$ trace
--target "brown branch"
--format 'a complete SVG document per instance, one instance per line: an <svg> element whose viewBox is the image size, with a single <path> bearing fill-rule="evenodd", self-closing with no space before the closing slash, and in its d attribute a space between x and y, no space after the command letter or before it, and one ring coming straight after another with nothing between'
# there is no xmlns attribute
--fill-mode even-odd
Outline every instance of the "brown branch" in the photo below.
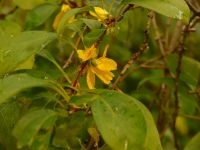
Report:
<svg viewBox="0 0 200 150"><path fill-rule="evenodd" d="M84 61L81 65L76 77L72 85L72 86L76 88L78 86L78 82L82 75L84 71L86 66L87 66L88 62L87 60L85 63Z"/></svg>
<svg viewBox="0 0 200 150"><path fill-rule="evenodd" d="M117 17L119 18L116 18L117 23L118 22L122 20L124 16L125 13L129 10L133 8L135 6L132 4L128 4L130 5L126 5L121 12L121 14Z"/></svg>
<svg viewBox="0 0 200 150"><path fill-rule="evenodd" d="M159 48L162 56L163 58L164 63L166 64L166 57L165 59L166 55L166 54L164 46L162 39L161 33L160 33L158 25L156 19L156 14L154 13L153 15L152 24L154 28L156 36L156 40Z"/></svg>
<svg viewBox="0 0 200 150"><path fill-rule="evenodd" d="M112 17L110 21L106 22L107 28L106 30L105 28L105 30L96 42L95 45L95 47L98 47L101 42L106 34L107 32L107 30L111 25L112 27L115 26L116 22L119 22L123 17L124 13L125 13L130 9L131 9L133 5L128 5L128 7L123 11L122 12L121 16L117 19L113 18ZM76 78L73 83L72 86L76 88L78 86L78 82L82 75L86 67L87 67L88 61L82 63L78 72ZM74 54L74 52L72 52L69 58L66 62L64 66L62 67L65 68L72 62L71 60ZM81 39L79 38L76 43L76 50L79 44ZM73 90L72 93L74 92Z"/></svg>
<svg viewBox="0 0 200 150"><path fill-rule="evenodd" d="M180 39L182 35L181 34L183 26L183 23L181 21L177 21L177 22L173 31L174 31L171 37L171 39L169 43L169 53L171 53L175 50L176 50L179 45L179 41L180 43L179 39Z"/></svg>
<svg viewBox="0 0 200 150"><path fill-rule="evenodd" d="M75 44L76 45L72 47L74 47L74 49L71 53L69 57L63 66L63 69L65 69L72 63L72 59L75 53L75 51L76 51L79 44L81 40L81 36L79 36Z"/></svg>
<svg viewBox="0 0 200 150"><path fill-rule="evenodd" d="M125 65L120 73L118 77L115 81L112 86L112 89L117 89L117 84L122 81L122 80L125 75L125 74L133 63L137 60L138 60L139 56L148 48L149 30L152 18L152 11L151 11L148 16L149 18L147 22L146 28L144 32L144 34L145 38L143 43L141 45L139 49L136 53L133 53L133 54L126 64Z"/></svg>
<svg viewBox="0 0 200 150"><path fill-rule="evenodd" d="M179 109L179 83L181 72L182 60L185 50L184 45L188 31L190 27L190 22L195 18L191 18L189 24L184 26L182 33L182 37L180 41L179 48L177 52L178 54L178 63L176 69L176 74L174 79L175 83L174 96L175 100L174 98L174 110L172 118L172 125L171 127L173 132L174 142L176 149L179 150L179 145L177 137L176 128L176 119L178 115Z"/></svg>

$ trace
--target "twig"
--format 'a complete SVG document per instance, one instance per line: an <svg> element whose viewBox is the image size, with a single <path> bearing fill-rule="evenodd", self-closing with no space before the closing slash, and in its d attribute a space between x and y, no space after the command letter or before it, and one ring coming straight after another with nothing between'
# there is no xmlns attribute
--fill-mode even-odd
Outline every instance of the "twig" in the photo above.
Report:
<svg viewBox="0 0 200 150"><path fill-rule="evenodd" d="M82 75L86 66L87 66L88 62L87 60L85 63L84 61L81 65L76 77L72 85L72 86L76 88L78 86L78 82Z"/></svg>
<svg viewBox="0 0 200 150"><path fill-rule="evenodd" d="M178 115L179 109L179 81L181 72L182 60L185 50L184 45L190 24L190 22L195 18L191 18L189 23L187 24L189 25L184 26L182 33L182 37L180 41L179 47L179 51L177 51L178 53L178 63L176 69L176 74L174 79L175 83L174 96L175 100L174 101L174 110L172 118L172 127L171 127L173 132L174 142L176 148L177 150L181 149L179 147L177 136L176 129L175 124L176 126L176 119Z"/></svg>
<svg viewBox="0 0 200 150"><path fill-rule="evenodd" d="M161 36L157 22L155 16L156 18L155 14L155 12L153 15L152 24L154 28L156 36L156 40L158 44L158 46L160 50L161 54L163 58L164 63L166 64L166 59L165 56L166 58L166 53L164 47L164 45L162 41Z"/></svg>
<svg viewBox="0 0 200 150"><path fill-rule="evenodd" d="M200 121L200 117L188 115L186 114L180 114L180 116L190 119L198 121Z"/></svg>
<svg viewBox="0 0 200 150"><path fill-rule="evenodd" d="M171 22L171 18L168 18L166 24L165 37L164 44L166 45L164 46L167 51L169 50L169 35Z"/></svg>
<svg viewBox="0 0 200 150"><path fill-rule="evenodd" d="M180 39L183 26L183 23L181 21L177 21L177 22L173 31L174 31L171 37L171 39L169 43L169 53L173 52L177 47L179 44L179 39Z"/></svg>
<svg viewBox="0 0 200 150"><path fill-rule="evenodd" d="M125 65L120 73L118 77L115 81L112 86L112 89L117 89L117 85L121 80L122 82L123 77L132 64L136 61L139 57L148 47L148 46L149 30L152 18L152 11L151 11L148 16L149 18L147 22L147 24L146 28L144 32L145 37L144 41L141 45L138 51L131 56L131 57Z"/></svg>

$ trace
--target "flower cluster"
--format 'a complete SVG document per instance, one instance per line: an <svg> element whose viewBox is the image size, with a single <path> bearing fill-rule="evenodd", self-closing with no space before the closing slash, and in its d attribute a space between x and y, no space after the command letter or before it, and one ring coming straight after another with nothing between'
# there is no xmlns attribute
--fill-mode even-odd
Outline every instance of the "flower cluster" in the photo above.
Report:
<svg viewBox="0 0 200 150"><path fill-rule="evenodd" d="M114 75L111 71L117 69L117 63L113 60L109 58L106 57L106 51L108 50L105 50L103 56L98 58L97 57L97 49L94 44L89 48L84 49L86 50L77 50L78 55L80 59L84 62L85 61L90 61L88 62L87 71L87 84L90 90L95 88L95 75L103 81L103 83L108 84L109 84L112 79L113 79Z"/></svg>
<svg viewBox="0 0 200 150"><path fill-rule="evenodd" d="M97 76L103 83L108 84L109 84L112 79L113 79L114 75L111 71L117 69L117 63L113 60L109 58L106 57L106 54L107 50L106 48L102 57L97 58L97 49L94 43L91 47L87 48L84 50L77 50L78 56L82 61L83 62L87 62L86 71L87 69L87 75L86 80L87 78L87 84L90 90L95 88L95 76ZM93 9L89 11L89 13L92 17L96 18L99 22L103 22L112 16L104 9L99 7L93 7ZM65 4L63 4L60 11L57 15L54 21L53 26L53 27L56 31L61 20L65 14L66 13L71 10L70 6ZM69 23L70 23L74 21L75 20L75 16L73 16L66 22Z"/></svg>

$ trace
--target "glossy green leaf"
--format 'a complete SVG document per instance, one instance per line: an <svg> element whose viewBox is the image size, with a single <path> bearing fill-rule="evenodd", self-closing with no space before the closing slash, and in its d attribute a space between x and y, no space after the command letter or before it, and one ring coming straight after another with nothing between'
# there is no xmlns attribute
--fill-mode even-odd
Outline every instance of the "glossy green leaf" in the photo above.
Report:
<svg viewBox="0 0 200 150"><path fill-rule="evenodd" d="M0 42L0 75L8 73L16 70L19 64L20 66L21 62L22 64L38 51L39 51L45 48L45 46L55 39L56 39L56 34L48 32L42 31L31 31L27 32L23 32L17 36L13 37L0 37L0 39L3 39ZM26 66L23 68L21 64L21 69L23 69L28 68Z"/></svg>
<svg viewBox="0 0 200 150"><path fill-rule="evenodd" d="M62 88L56 83L50 80L36 78L28 75L26 74L17 74L15 75L11 75L7 77L0 79L0 95L1 99L0 100L0 104L6 101L7 99L28 88L37 87L47 87L51 88L55 90L59 93L67 100L68 100L68 96Z"/></svg>
<svg viewBox="0 0 200 150"><path fill-rule="evenodd" d="M199 143L200 139L200 132L196 134L189 142L185 147L184 150L199 150L200 146L200 141Z"/></svg>
<svg viewBox="0 0 200 150"><path fill-rule="evenodd" d="M26 17L26 19L25 26L27 30L33 29L41 25L47 21L47 20L58 8L58 6L57 5L49 4L42 4L44 5L40 5L29 11Z"/></svg>
<svg viewBox="0 0 200 150"><path fill-rule="evenodd" d="M126 3L135 4L143 7L146 8L153 10L163 15L174 18L182 20L186 23L189 21L190 16L190 12L189 8L184 0L125 0L122 2Z"/></svg>
<svg viewBox="0 0 200 150"><path fill-rule="evenodd" d="M159 136L155 126L154 121L150 113L144 106L144 105L135 99L124 94L115 91L103 90L96 90L94 96L90 98L93 100L92 107L92 111L97 127L106 143L114 150L144 149L147 150L162 150L161 144L159 138Z"/></svg>
<svg viewBox="0 0 200 150"><path fill-rule="evenodd" d="M47 149L49 143L50 137L49 131L51 133L52 129L53 131L53 126L57 117L55 112L51 110L45 109L41 109L39 110L31 111L31 112L27 114L19 120L19 121L15 126L14 131L13 129L13 134L17 139L18 143L17 143L19 148L21 148L24 146L32 146L32 144L39 150L43 150ZM40 136L41 132L40 134L41 129L42 131L43 136L47 134L48 136L44 138L42 139L41 140L42 135ZM46 145L45 143L39 143L40 139L41 141L41 142L45 141L46 138L48 138L49 139ZM37 145L38 146L34 145L34 140L38 141Z"/></svg>

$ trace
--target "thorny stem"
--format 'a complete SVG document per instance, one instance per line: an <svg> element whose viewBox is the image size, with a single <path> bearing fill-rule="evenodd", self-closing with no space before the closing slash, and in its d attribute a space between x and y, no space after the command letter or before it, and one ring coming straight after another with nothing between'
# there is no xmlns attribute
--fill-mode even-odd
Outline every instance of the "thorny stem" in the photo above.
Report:
<svg viewBox="0 0 200 150"><path fill-rule="evenodd" d="M145 38L143 44L142 43L138 51L131 56L131 57L125 65L120 73L118 77L115 81L112 86L112 89L117 89L117 84L122 81L123 77L132 64L136 61L139 57L148 47L148 46L149 30L152 18L152 11L151 11L148 16L149 18L147 22L146 30L144 32Z"/></svg>

